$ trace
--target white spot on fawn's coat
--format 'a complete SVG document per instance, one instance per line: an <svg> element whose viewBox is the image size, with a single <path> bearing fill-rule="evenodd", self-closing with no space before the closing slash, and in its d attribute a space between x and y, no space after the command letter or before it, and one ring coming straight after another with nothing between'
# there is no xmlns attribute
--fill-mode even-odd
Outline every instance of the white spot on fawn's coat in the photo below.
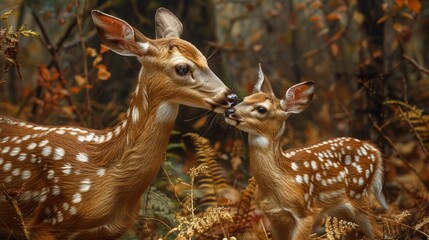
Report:
<svg viewBox="0 0 429 240"><path fill-rule="evenodd" d="M88 162L88 155L85 153L80 152L80 154L79 152L76 156L76 160L80 161L81 162Z"/></svg>

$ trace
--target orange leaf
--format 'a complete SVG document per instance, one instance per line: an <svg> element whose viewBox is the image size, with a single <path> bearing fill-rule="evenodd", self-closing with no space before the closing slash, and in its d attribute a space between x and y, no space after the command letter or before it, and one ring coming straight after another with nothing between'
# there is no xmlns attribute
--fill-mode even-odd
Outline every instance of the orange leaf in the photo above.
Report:
<svg viewBox="0 0 429 240"><path fill-rule="evenodd" d="M87 55L91 57L94 57L98 55L96 49L88 47L87 46L86 53Z"/></svg>
<svg viewBox="0 0 429 240"><path fill-rule="evenodd" d="M319 1L315 1L309 6L313 9L319 9L321 7L322 3Z"/></svg>
<svg viewBox="0 0 429 240"><path fill-rule="evenodd" d="M296 3L295 6L296 10L302 10L306 8L304 3Z"/></svg>
<svg viewBox="0 0 429 240"><path fill-rule="evenodd" d="M86 79L80 75L75 75L75 76L74 78L79 87L81 87L87 83Z"/></svg>
<svg viewBox="0 0 429 240"><path fill-rule="evenodd" d="M96 56L96 57L93 62L94 63L92 63L94 67L98 65L103 59L101 55L100 55Z"/></svg>
<svg viewBox="0 0 429 240"><path fill-rule="evenodd" d="M40 65L39 68L40 74L43 80L50 81L51 79L51 74L49 70L47 69L45 65Z"/></svg>
<svg viewBox="0 0 429 240"><path fill-rule="evenodd" d="M327 21L328 20L335 21L340 19L342 17L337 13L333 12L329 14L326 16Z"/></svg>
<svg viewBox="0 0 429 240"><path fill-rule="evenodd" d="M382 16L382 17L378 19L376 23L379 24L383 23L384 22L390 17L389 15L386 15Z"/></svg>
<svg viewBox="0 0 429 240"><path fill-rule="evenodd" d="M100 54L103 54L109 50L109 48L105 45L104 44L100 44Z"/></svg>
<svg viewBox="0 0 429 240"><path fill-rule="evenodd" d="M339 49L338 45L335 43L334 43L330 45L330 50L332 54L332 55L336 57L338 55Z"/></svg>
<svg viewBox="0 0 429 240"><path fill-rule="evenodd" d="M75 87L70 88L70 92L74 94L78 93L81 89L80 88L75 86Z"/></svg>
<svg viewBox="0 0 429 240"><path fill-rule="evenodd" d="M107 71L105 67L100 67L99 66L97 75L98 79L102 80L106 80L110 78L111 74L109 71Z"/></svg>
<svg viewBox="0 0 429 240"><path fill-rule="evenodd" d="M321 17L318 15L313 15L311 16L307 19L311 22L317 22L321 20Z"/></svg>
<svg viewBox="0 0 429 240"><path fill-rule="evenodd" d="M395 2L399 7L403 7L404 5L404 0L395 0Z"/></svg>
<svg viewBox="0 0 429 240"><path fill-rule="evenodd" d="M414 12L418 14L419 12L420 14L421 6L420 0L408 0L408 8Z"/></svg>

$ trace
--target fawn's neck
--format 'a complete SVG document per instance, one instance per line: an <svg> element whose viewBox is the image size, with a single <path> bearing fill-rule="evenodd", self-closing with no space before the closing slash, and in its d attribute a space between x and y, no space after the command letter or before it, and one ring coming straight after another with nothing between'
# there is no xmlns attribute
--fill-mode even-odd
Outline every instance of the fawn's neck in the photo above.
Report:
<svg viewBox="0 0 429 240"><path fill-rule="evenodd" d="M257 182L259 186L259 189L264 190L275 189L277 184L276 185L276 180L280 180L282 174L278 164L282 154L282 151L280 147L280 142L281 136L274 136L270 138L261 135L249 134L249 145L250 165L251 171Z"/></svg>
<svg viewBox="0 0 429 240"><path fill-rule="evenodd" d="M178 104L165 101L167 95L162 85L152 84L158 79L148 79L145 75L141 74L139 83L130 104L126 119L119 123L113 130L119 132L118 137L108 145L102 147L111 149L109 156L111 174L122 191L135 193L138 197L145 191L158 172L165 158L165 151L176 118L178 113Z"/></svg>

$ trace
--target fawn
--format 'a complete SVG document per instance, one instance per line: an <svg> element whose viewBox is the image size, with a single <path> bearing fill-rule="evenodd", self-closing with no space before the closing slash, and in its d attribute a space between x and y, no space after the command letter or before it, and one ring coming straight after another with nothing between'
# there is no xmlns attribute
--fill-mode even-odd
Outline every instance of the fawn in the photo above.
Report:
<svg viewBox="0 0 429 240"><path fill-rule="evenodd" d="M258 205L270 219L274 239L308 239L315 219L321 212L356 222L365 235L370 238L379 237L381 233L376 228L374 219L368 217L365 211L369 209L368 204L368 195L371 191L384 208L388 207L382 191L383 165L381 152L372 144L357 139L346 137L330 139L311 146L283 151L280 145L282 135L285 130L285 120L293 113L299 113L307 107L312 99L314 92L314 82L308 81L290 87L281 100L276 98L268 81L259 66L259 76L252 95L245 97L243 101L225 112L225 119L226 123L248 133L250 167L257 183L256 201Z"/></svg>
<svg viewBox="0 0 429 240"><path fill-rule="evenodd" d="M182 23L168 10L161 8L155 14L156 39L150 39L122 20L96 10L92 11L92 18L103 42L112 50L121 55L137 57L142 66L138 78L138 82L125 119L111 129L98 130L67 126L40 126L35 124L4 117L0 117L0 181L10 191L19 189L25 183L25 189L20 198L19 204L27 227L33 239L115 239L124 233L133 223L138 213L141 196L153 179L164 162L166 146L177 115L180 104L211 110L222 113L237 102L237 98L208 67L206 58L190 43L179 38L182 31ZM18 229L13 208L1 194L0 201L0 210L1 228L8 231Z"/></svg>

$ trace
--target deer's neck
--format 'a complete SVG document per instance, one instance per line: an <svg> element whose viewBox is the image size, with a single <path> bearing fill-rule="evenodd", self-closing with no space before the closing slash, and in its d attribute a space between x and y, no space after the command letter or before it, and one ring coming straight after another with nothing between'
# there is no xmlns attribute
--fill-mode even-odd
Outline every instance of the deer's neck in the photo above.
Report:
<svg viewBox="0 0 429 240"><path fill-rule="evenodd" d="M140 80L130 104L126 119L119 123L113 130L119 132L118 139L111 143L110 147L115 150L112 152L110 157L113 163L110 167L111 174L116 183L123 191L135 193L139 197L147 188L160 169L165 158L165 152L174 123L178 113L178 104L169 102L167 100L168 95L163 87L150 83L157 82L156 79L146 79L145 76L140 76Z"/></svg>
<svg viewBox="0 0 429 240"><path fill-rule="evenodd" d="M281 179L281 171L278 164L279 159L281 158L280 137L276 138L276 137L269 138L261 135L249 134L249 147L250 165L251 171L257 182L261 190L265 189L267 190L271 189L276 188L277 184L277 180Z"/></svg>

